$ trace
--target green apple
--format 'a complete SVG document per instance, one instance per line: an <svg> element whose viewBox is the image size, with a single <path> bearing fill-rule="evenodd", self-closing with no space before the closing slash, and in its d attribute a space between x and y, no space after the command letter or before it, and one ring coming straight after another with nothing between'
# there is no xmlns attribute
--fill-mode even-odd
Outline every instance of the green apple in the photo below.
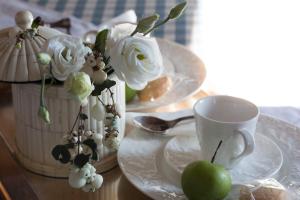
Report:
<svg viewBox="0 0 300 200"><path fill-rule="evenodd" d="M133 100L137 93L137 91L133 89L131 89L131 88L127 86L127 83L125 87L126 99L126 103L131 102L129 101Z"/></svg>
<svg viewBox="0 0 300 200"><path fill-rule="evenodd" d="M182 188L185 194L189 200L220 200L226 197L229 192L230 192L231 188L231 177L228 171L223 168L222 166L215 164L203 160L201 161L197 161L189 164L184 170L181 179Z"/></svg>

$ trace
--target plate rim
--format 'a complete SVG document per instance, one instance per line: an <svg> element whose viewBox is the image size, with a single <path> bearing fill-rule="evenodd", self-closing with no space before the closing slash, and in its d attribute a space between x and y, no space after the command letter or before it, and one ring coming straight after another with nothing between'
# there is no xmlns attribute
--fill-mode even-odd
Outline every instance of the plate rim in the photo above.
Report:
<svg viewBox="0 0 300 200"><path fill-rule="evenodd" d="M294 125L279 119L270 116L268 115L262 114L261 113L260 118L261 123L266 123L266 122L270 125L271 125L276 122L281 124L285 127L287 128L287 132L299 132L300 134L300 128ZM127 174L122 163L120 161L120 150L118 153L118 162L121 170L124 175L127 179L134 187L145 195L149 197L154 199L158 199L156 195L152 192L148 190L146 190L140 187L135 181L131 179L129 174ZM280 151L282 155L283 160L282 161L282 165L279 171L282 169L284 160L284 153L279 146L276 141L274 141L269 137L268 137L274 144L278 146L278 148L282 151ZM126 140L126 137L134 132L134 131L139 128L134 126L134 128L129 131L126 135L128 135L123 139ZM138 115L142 115L146 113L137 113ZM160 113L163 117L165 115L162 115L167 113ZM122 143L122 141L120 145L121 147ZM162 140L164 139L162 138L161 138ZM176 199L178 198L173 198Z"/></svg>
<svg viewBox="0 0 300 200"><path fill-rule="evenodd" d="M283 155L282 151L278 145L270 138L262 133L258 132L257 132L254 134L258 136L257 139L262 139L268 143L273 145L273 150L276 149L277 153L280 154L280 163L273 172L267 175L269 178L274 176L278 173L281 168L283 164ZM172 171L176 172L176 176L181 175L181 174L177 168L176 167L172 167L170 162L169 161L166 157L166 148L171 141L176 140L176 138L181 137L185 137L182 135L177 135L179 136L175 136L168 140L166 144L165 145L163 153L163 157L165 161L169 168L172 168ZM232 180L232 185L239 185L244 183L242 182L233 182ZM189 135L186 137L198 137L195 135ZM231 171L233 169L231 169L227 171ZM195 122L190 122L193 123Z"/></svg>

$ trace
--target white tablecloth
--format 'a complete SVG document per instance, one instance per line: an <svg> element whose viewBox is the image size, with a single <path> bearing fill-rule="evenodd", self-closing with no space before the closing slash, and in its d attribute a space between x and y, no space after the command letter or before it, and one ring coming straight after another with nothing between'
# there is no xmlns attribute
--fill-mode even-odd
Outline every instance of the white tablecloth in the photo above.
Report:
<svg viewBox="0 0 300 200"><path fill-rule="evenodd" d="M261 107L260 109L262 114L265 114L275 118L277 118L284 121L297 126L300 127L300 110L299 108L291 107Z"/></svg>

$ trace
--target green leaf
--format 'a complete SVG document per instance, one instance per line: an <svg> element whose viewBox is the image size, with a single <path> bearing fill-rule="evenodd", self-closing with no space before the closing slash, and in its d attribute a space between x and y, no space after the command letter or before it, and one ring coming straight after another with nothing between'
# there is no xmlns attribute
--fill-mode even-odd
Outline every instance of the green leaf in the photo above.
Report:
<svg viewBox="0 0 300 200"><path fill-rule="evenodd" d="M68 143L64 145L67 149L71 149L75 147L75 144L73 143Z"/></svg>
<svg viewBox="0 0 300 200"><path fill-rule="evenodd" d="M87 139L82 142L82 143L86 145L90 148L91 148L92 151L96 151L97 147L97 145L93 139Z"/></svg>
<svg viewBox="0 0 300 200"><path fill-rule="evenodd" d="M97 152L95 151L93 151L91 158L92 160L97 161L98 161L99 156Z"/></svg>
<svg viewBox="0 0 300 200"><path fill-rule="evenodd" d="M108 79L106 79L103 83L99 85L95 85L95 88L91 94L93 96L97 96L101 95L101 92L106 89L108 89L115 85L116 83L115 81Z"/></svg>
<svg viewBox="0 0 300 200"><path fill-rule="evenodd" d="M81 153L82 154L79 154L75 157L74 162L74 163L77 167L81 168L89 161L90 155L91 154L86 155Z"/></svg>
<svg viewBox="0 0 300 200"><path fill-rule="evenodd" d="M31 25L31 28L34 29L38 28L42 23L42 18L38 16L39 17L36 17L33 21Z"/></svg>
<svg viewBox="0 0 300 200"><path fill-rule="evenodd" d="M144 18L139 21L137 26L135 32L144 33L145 33L151 29L155 26L155 24L159 18L159 15L158 14L154 14L154 15Z"/></svg>
<svg viewBox="0 0 300 200"><path fill-rule="evenodd" d="M56 145L53 149L51 153L52 153L52 155L55 159L60 161L61 163L65 163L64 164L69 162L71 157L70 152L69 154L68 148L64 145Z"/></svg>
<svg viewBox="0 0 300 200"><path fill-rule="evenodd" d="M88 116L86 114L82 113L81 112L79 116L81 120L87 120L88 118Z"/></svg>
<svg viewBox="0 0 300 200"><path fill-rule="evenodd" d="M99 51L103 56L105 52L105 50L106 42L109 30L107 29L105 29L101 31L97 34L95 44L94 50L95 50Z"/></svg>
<svg viewBox="0 0 300 200"><path fill-rule="evenodd" d="M187 2L185 1L177 5L173 8L171 10L168 16L169 19L175 19L181 16L184 11L185 11L187 4Z"/></svg>

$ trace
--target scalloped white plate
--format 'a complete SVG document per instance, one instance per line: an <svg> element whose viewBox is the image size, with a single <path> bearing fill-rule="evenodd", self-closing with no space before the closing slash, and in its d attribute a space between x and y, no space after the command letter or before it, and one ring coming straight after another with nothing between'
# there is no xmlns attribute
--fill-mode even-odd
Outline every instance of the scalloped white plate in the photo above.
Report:
<svg viewBox="0 0 300 200"><path fill-rule="evenodd" d="M181 188L177 186L164 172L171 168L161 162L164 158L163 153L165 146L173 137L163 137L152 135L137 128L135 128L123 139L118 152L118 162L123 173L132 184L146 195L154 199L172 199L176 200L181 199L186 199ZM283 159L283 163L281 168L274 177L293 192L297 192L300 185L300 163L298 162L300 153L300 129L282 121L261 115L257 127L257 138L263 138L261 142L270 144L273 146L275 142L282 151ZM185 135L194 130L191 124L186 124L172 130L177 135ZM274 169L260 178L265 178L272 175L278 170ZM158 114L155 116L169 118L164 114ZM276 159L277 163L281 161ZM266 155L266 151L262 154Z"/></svg>

